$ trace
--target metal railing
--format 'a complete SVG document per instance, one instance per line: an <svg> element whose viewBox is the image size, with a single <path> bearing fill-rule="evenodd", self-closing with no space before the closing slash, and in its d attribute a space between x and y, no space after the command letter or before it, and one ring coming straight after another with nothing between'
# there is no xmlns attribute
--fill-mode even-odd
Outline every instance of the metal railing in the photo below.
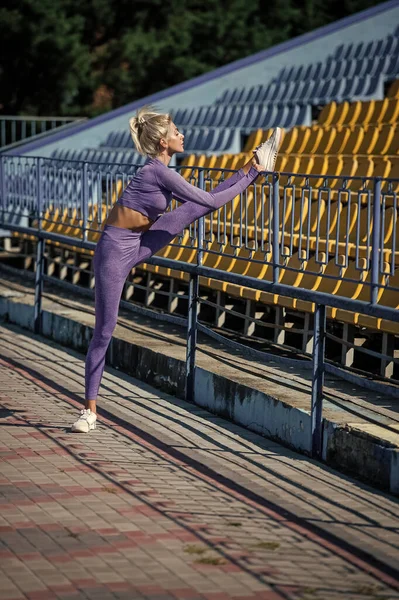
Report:
<svg viewBox="0 0 399 600"><path fill-rule="evenodd" d="M23 142L27 139L41 135L63 126L86 120L86 117L58 117L16 116L10 116L0 115L0 148L4 148L8 146L15 145Z"/></svg>
<svg viewBox="0 0 399 600"><path fill-rule="evenodd" d="M314 339L311 367L313 371L311 401L312 427L312 454L321 457L322 441L322 406L324 374L329 365L325 364L326 307L341 309L399 323L399 303L397 232L399 180L286 173L267 173L237 198L217 211L192 224L174 244L195 250L196 262L181 262L156 256L147 263L185 272L189 275L186 377L186 398L193 401L196 363L197 333L206 329L198 320L199 277L217 280L270 295L304 301L315 304ZM33 235L37 240L35 298L35 330L41 331L41 302L43 282L48 279L43 270L45 241L93 250L103 223L111 207L139 167L132 165L110 165L73 161L68 162L45 158L1 155L0 159L1 197L0 226L14 232ZM182 167L182 174L194 184L209 190L231 173L225 170L191 167ZM228 269L218 268L226 258L230 261Z"/></svg>

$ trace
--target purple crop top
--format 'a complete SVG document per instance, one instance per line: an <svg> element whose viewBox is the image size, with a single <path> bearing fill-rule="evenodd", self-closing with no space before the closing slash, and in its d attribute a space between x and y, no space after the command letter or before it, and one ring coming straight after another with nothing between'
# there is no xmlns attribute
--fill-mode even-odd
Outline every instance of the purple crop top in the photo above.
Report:
<svg viewBox="0 0 399 600"><path fill-rule="evenodd" d="M217 209L243 191L259 174L252 166L247 175L241 170L214 188L211 192L207 192L187 182L179 173L167 167L158 159L149 158L144 165L129 183L117 203L135 210L148 217L151 221L155 221L158 217L166 211L172 197L181 202L193 202L212 209Z"/></svg>

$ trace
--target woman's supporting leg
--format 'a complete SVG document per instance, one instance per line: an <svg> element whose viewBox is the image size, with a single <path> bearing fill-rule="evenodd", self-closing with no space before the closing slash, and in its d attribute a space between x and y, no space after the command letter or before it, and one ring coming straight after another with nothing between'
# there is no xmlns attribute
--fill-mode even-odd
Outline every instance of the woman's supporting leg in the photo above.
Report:
<svg viewBox="0 0 399 600"><path fill-rule="evenodd" d="M94 261L95 283L95 313L96 317L94 333L91 341L86 359L85 372L85 391L86 407L95 412L96 408L95 404L105 364L105 356L117 322L120 301L125 281L131 269L137 262L136 258L139 248L141 235L121 228L106 226L100 240L97 244Z"/></svg>
<svg viewBox="0 0 399 600"><path fill-rule="evenodd" d="M117 264L109 265L105 264L97 258L97 266L95 270L95 325L93 337L90 344L85 363L85 390L86 408L90 408L92 412L96 412L96 399L105 364L105 356L116 325L121 295L126 277L124 271Z"/></svg>

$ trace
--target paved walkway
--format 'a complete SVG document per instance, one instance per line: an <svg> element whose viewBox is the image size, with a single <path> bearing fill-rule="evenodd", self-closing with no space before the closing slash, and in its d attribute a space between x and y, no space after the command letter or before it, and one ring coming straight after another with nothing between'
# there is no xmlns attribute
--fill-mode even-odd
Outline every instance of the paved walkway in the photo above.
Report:
<svg viewBox="0 0 399 600"><path fill-rule="evenodd" d="M399 566L399 501L195 407L170 397L113 370L106 372L101 400L101 417L98 429L88 435L70 434L68 427L76 417L83 384L83 356L14 327L2 325L0 334L0 600L86 599L211 600L399 600L399 582L395 568Z"/></svg>

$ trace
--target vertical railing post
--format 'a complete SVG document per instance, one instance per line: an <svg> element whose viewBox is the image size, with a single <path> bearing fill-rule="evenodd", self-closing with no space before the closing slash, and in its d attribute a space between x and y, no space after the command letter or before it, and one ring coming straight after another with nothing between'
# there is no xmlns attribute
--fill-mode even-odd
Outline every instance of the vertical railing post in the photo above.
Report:
<svg viewBox="0 0 399 600"><path fill-rule="evenodd" d="M82 199L83 204L82 209L83 231L83 241L87 243L87 233L88 211L88 203L89 197L88 199L89 194L88 189L88 164L85 162L83 166L83 173L82 192L83 190Z"/></svg>
<svg viewBox="0 0 399 600"><path fill-rule="evenodd" d="M280 270L280 262L279 239L280 228L279 217L279 177L278 173L273 173L272 179L273 183L272 196L272 248L273 270L273 283L278 283Z"/></svg>
<svg viewBox="0 0 399 600"><path fill-rule="evenodd" d="M188 319L187 340L186 363L186 380L185 399L190 402L195 402L195 382L196 360L196 352L198 328L199 287L199 277L198 273L190 274L188 297ZM203 255L204 225L204 217L201 217L198 222L197 239L198 248L197 255L197 265L202 265ZM199 185L200 189L204 189L204 173L201 169L199 173Z"/></svg>
<svg viewBox="0 0 399 600"><path fill-rule="evenodd" d="M6 145L6 122L3 118L1 121L1 135L0 146L2 147Z"/></svg>
<svg viewBox="0 0 399 600"><path fill-rule="evenodd" d="M3 224L5 220L6 206L6 173L5 162L6 158L0 155L0 183L1 189L0 187L1 199L1 220Z"/></svg>
<svg viewBox="0 0 399 600"><path fill-rule="evenodd" d="M312 434L311 447L312 457L317 458L321 458L322 452L322 420L324 373L325 349L326 327L326 306L317 304L314 319L314 334L313 357L312 387L311 396L311 422Z"/></svg>
<svg viewBox="0 0 399 600"><path fill-rule="evenodd" d="M38 238L36 256L35 284L34 305L34 331L37 335L42 333L42 300L43 286L44 264L44 258L45 240L42 234L43 204L42 181L42 158L37 158L37 205L38 227Z"/></svg>
<svg viewBox="0 0 399 600"><path fill-rule="evenodd" d="M376 178L374 183L373 218L373 224L371 245L371 303L373 304L377 303L379 287L379 275L380 267L379 269L380 255L382 250L380 247L380 242L381 238L380 234L381 222L381 178Z"/></svg>

